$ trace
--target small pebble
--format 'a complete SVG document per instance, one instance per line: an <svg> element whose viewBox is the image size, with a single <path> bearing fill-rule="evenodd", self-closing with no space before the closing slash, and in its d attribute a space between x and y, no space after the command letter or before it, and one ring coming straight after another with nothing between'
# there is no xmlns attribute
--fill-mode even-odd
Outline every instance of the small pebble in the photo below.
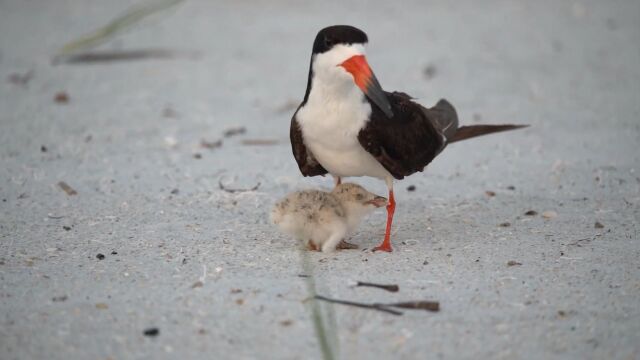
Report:
<svg viewBox="0 0 640 360"><path fill-rule="evenodd" d="M498 225L501 227L509 227L512 225L508 222L505 222Z"/></svg>
<svg viewBox="0 0 640 360"><path fill-rule="evenodd" d="M597 221L596 221L594 225L595 228L598 229L604 228L604 225L601 223Z"/></svg>
<svg viewBox="0 0 640 360"><path fill-rule="evenodd" d="M512 260L511 260L507 262L507 266L518 266L522 265L522 263Z"/></svg>
<svg viewBox="0 0 640 360"><path fill-rule="evenodd" d="M515 190L515 186L510 185L512 186L507 186L507 189L512 191Z"/></svg>
<svg viewBox="0 0 640 360"><path fill-rule="evenodd" d="M154 337L159 335L159 329L155 327L151 328L149 328L144 330L144 335L147 336Z"/></svg>
<svg viewBox="0 0 640 360"><path fill-rule="evenodd" d="M172 108L167 106L167 107L164 108L162 112L162 116L166 118L176 118L177 116L177 112Z"/></svg>
<svg viewBox="0 0 640 360"><path fill-rule="evenodd" d="M100 309L103 310L108 309L108 305L105 303L96 303L95 305L96 309Z"/></svg>
<svg viewBox="0 0 640 360"><path fill-rule="evenodd" d="M100 253L99 252L96 256L96 257L98 260L102 260L105 259L105 255Z"/></svg>
<svg viewBox="0 0 640 360"><path fill-rule="evenodd" d="M165 145L171 148L174 148L178 146L178 141L175 137L171 136L166 136L164 139Z"/></svg>
<svg viewBox="0 0 640 360"><path fill-rule="evenodd" d="M47 147L43 145L42 145L40 149L42 153L43 152L44 153L48 151Z"/></svg>
<svg viewBox="0 0 640 360"><path fill-rule="evenodd" d="M70 231L71 229L71 227L69 226L63 226L63 229L66 231Z"/></svg>
<svg viewBox="0 0 640 360"><path fill-rule="evenodd" d="M56 94L54 98L54 101L59 104L67 104L69 101L69 96L66 92L62 91Z"/></svg>
<svg viewBox="0 0 640 360"><path fill-rule="evenodd" d="M286 327L290 326L294 323L293 322L292 320L284 320L280 322L280 325Z"/></svg>
<svg viewBox="0 0 640 360"><path fill-rule="evenodd" d="M117 251L113 251L112 250L111 255L116 255L119 253Z"/></svg>
<svg viewBox="0 0 640 360"><path fill-rule="evenodd" d="M172 190L171 191L170 193L174 195L178 194L179 193L179 189L176 188Z"/></svg>
<svg viewBox="0 0 640 360"><path fill-rule="evenodd" d="M429 80L435 77L437 70L436 66L432 64L428 64L423 70L423 74L425 78L425 79Z"/></svg>
<svg viewBox="0 0 640 360"><path fill-rule="evenodd" d="M69 298L65 295L61 295L63 296L57 296L52 298L52 301L55 302L63 302L67 300Z"/></svg>
<svg viewBox="0 0 640 360"><path fill-rule="evenodd" d="M195 153L194 155L193 153L193 157L196 159L201 159L202 157L203 156L199 153Z"/></svg>
<svg viewBox="0 0 640 360"><path fill-rule="evenodd" d="M557 212L549 210L550 211L545 211L542 213L542 217L546 219L552 219L558 216Z"/></svg>
<svg viewBox="0 0 640 360"><path fill-rule="evenodd" d="M407 191L411 192L416 190L416 186L414 185L410 185L407 187Z"/></svg>
<svg viewBox="0 0 640 360"><path fill-rule="evenodd" d="M488 191L490 190L486 191L485 190L485 194L489 197L493 197L497 194L493 191Z"/></svg>
<svg viewBox="0 0 640 360"><path fill-rule="evenodd" d="M524 213L526 214L524 215L529 216L534 216L538 214L538 212L534 210L530 210Z"/></svg>

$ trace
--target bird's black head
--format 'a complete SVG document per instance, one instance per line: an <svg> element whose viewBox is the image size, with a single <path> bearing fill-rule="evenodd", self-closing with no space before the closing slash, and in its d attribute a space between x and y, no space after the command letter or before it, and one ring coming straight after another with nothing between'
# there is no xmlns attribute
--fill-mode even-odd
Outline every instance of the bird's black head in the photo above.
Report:
<svg viewBox="0 0 640 360"><path fill-rule="evenodd" d="M367 34L355 27L347 25L333 25L325 28L319 31L315 39L313 46L313 54L318 54L326 52L338 44L343 44L347 45L354 44L364 44L368 42Z"/></svg>

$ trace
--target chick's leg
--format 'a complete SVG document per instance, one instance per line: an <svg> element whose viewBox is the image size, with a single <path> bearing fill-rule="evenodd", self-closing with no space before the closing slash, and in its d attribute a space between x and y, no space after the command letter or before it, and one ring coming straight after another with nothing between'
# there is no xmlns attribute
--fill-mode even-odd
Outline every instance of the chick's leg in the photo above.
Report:
<svg viewBox="0 0 640 360"><path fill-rule="evenodd" d="M314 240L309 239L307 245L307 249L311 251L318 251L320 250L318 246L312 241Z"/></svg>
<svg viewBox="0 0 640 360"><path fill-rule="evenodd" d="M340 224L341 225L336 225L331 234L322 246L322 252L331 252L335 250L339 242L345 237L347 231L346 225Z"/></svg>
<svg viewBox="0 0 640 360"><path fill-rule="evenodd" d="M342 239L339 243L338 242L337 249L342 249L340 250L349 249L357 249L360 247L356 244L353 244L346 241L346 240Z"/></svg>
<svg viewBox="0 0 640 360"><path fill-rule="evenodd" d="M335 176L333 176L334 182L334 187L336 187L342 183L341 181L341 177L333 175Z"/></svg>

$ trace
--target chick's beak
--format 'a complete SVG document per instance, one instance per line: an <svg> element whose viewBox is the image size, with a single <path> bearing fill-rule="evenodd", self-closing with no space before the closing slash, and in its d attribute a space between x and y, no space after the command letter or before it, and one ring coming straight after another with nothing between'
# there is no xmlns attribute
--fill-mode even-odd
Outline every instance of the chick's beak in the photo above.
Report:
<svg viewBox="0 0 640 360"><path fill-rule="evenodd" d="M366 202L366 204L370 204L378 208L383 207L387 205L387 199L384 197L380 196L376 196L373 200L370 200Z"/></svg>

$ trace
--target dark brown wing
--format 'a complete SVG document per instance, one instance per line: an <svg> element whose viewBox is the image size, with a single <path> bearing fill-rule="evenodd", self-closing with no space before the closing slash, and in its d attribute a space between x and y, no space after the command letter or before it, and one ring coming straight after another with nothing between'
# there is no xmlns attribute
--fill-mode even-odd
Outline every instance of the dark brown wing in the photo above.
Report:
<svg viewBox="0 0 640 360"><path fill-rule="evenodd" d="M305 176L311 176L324 175L328 172L317 161L312 154L307 148L304 142L302 133L296 119L296 115L295 113L291 120L290 131L290 136L292 151L301 173Z"/></svg>
<svg viewBox="0 0 640 360"><path fill-rule="evenodd" d="M401 179L418 171L422 171L444 148L447 142L447 136L453 136L458 126L457 116L454 108L445 100L440 100L434 107L427 109L412 101L410 96L403 93L395 92L386 94L391 105L394 116L391 120L376 106L372 104L372 113L370 121L365 128L361 130L358 136L361 145L379 161L396 179Z"/></svg>

